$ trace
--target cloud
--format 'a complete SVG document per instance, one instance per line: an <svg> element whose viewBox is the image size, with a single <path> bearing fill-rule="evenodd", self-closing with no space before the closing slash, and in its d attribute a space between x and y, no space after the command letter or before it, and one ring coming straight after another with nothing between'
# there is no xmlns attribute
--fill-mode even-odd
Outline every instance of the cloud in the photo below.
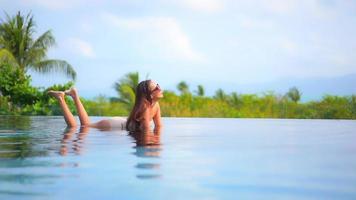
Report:
<svg viewBox="0 0 356 200"><path fill-rule="evenodd" d="M94 52L91 44L78 38L69 38L68 40L67 38L66 44L67 48L72 52L80 55L86 57L90 58L94 58L95 57L95 53Z"/></svg>
<svg viewBox="0 0 356 200"><path fill-rule="evenodd" d="M174 4L175 3L186 8L192 9L192 10L210 13L214 13L223 10L224 6L223 1L221 0L174 0Z"/></svg>
<svg viewBox="0 0 356 200"><path fill-rule="evenodd" d="M134 33L140 33L140 38L134 38L141 41L142 41L141 45L146 53L150 53L155 52L161 57L166 57L172 59L184 60L193 61L200 61L204 60L204 56L193 49L190 41L187 35L182 29L179 24L174 18L168 17L153 17L131 18L121 18L117 16L110 13L103 13L103 19L112 26L113 26L130 31Z"/></svg>

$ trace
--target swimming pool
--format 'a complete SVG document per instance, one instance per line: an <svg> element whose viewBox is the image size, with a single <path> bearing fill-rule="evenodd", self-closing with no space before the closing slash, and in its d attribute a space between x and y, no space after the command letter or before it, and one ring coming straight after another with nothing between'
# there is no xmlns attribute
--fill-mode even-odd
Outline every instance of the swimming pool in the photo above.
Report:
<svg viewBox="0 0 356 200"><path fill-rule="evenodd" d="M63 117L18 117L0 116L0 199L168 199L321 199L356 199L356 121L338 120L237 119L173 118L163 118L164 127L160 136L132 137L122 130L102 131L96 129L66 130ZM102 117L91 117L93 122Z"/></svg>

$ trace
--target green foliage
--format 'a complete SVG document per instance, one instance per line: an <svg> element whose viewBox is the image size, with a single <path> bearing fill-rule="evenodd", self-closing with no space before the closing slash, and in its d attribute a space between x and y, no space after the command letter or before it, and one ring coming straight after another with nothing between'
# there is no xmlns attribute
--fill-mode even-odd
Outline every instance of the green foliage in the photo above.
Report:
<svg viewBox="0 0 356 200"><path fill-rule="evenodd" d="M351 116L354 116L352 117L356 116L356 95L351 95L353 96L348 97L349 106L348 110L349 109L351 113Z"/></svg>
<svg viewBox="0 0 356 200"><path fill-rule="evenodd" d="M320 118L329 119L334 119L351 118L352 116L352 109L350 109L350 102L348 98L335 96L327 95L325 95L322 100L322 101L317 104L317 106L320 110Z"/></svg>
<svg viewBox="0 0 356 200"><path fill-rule="evenodd" d="M127 74L122 78L116 82L114 84L114 88L117 92L119 96L118 100L117 98L116 100L119 102L123 103L127 108L131 108L134 104L136 92L136 88L139 83L140 79L139 78L139 73L137 72L132 72L134 73L129 73Z"/></svg>
<svg viewBox="0 0 356 200"><path fill-rule="evenodd" d="M190 93L188 84L184 81L180 81L182 82L178 83L177 88L180 92L181 94L185 94Z"/></svg>
<svg viewBox="0 0 356 200"><path fill-rule="evenodd" d="M296 103L297 101L286 95L282 96L270 91L261 95L251 94L239 94L235 92L228 94L221 89L218 89L213 97L204 96L198 92L194 95L188 91L188 85L184 82L180 95L168 90L164 92L164 98L160 100L162 115L170 117L222 117L245 118L298 118L303 119L307 118L314 119L356 119L356 95L342 97L338 96L326 95L319 101L313 101L305 103ZM73 81L63 85L54 85L46 89L42 88L35 88L30 85L31 78L22 74L20 68L15 68L8 64L2 63L0 69L0 114L46 115L63 115L56 99L50 98L47 94L47 90L58 90L63 91L68 89L74 85ZM135 96L135 89L139 81L139 76L137 72L127 74L115 84L119 95L119 98L110 98L100 95L92 100L81 99L89 115L94 116L127 116L132 108ZM66 97L66 101L73 113L76 114L76 110L73 101Z"/></svg>
<svg viewBox="0 0 356 200"><path fill-rule="evenodd" d="M127 116L129 112L129 109L128 109L126 104L121 102L110 102L109 99L104 96L100 95L93 99L94 100L89 100L81 99L89 115L94 116Z"/></svg>
<svg viewBox="0 0 356 200"><path fill-rule="evenodd" d="M63 60L47 59L46 55L50 47L55 46L55 40L50 30L47 31L41 35L36 39L32 38L35 31L35 23L31 14L25 16L18 12L16 16L11 17L7 14L6 20L2 20L0 27L0 62L5 62L11 64L11 66L20 68L21 70L25 72L29 69L42 73L55 72L62 72L74 80L76 77L76 73L70 64Z"/></svg>
<svg viewBox="0 0 356 200"><path fill-rule="evenodd" d="M164 97L160 102L162 113L163 116L176 117L230 117L253 118L298 118L303 119L307 118L316 119L356 119L356 95L343 97L327 95L319 102L310 102L302 104L298 104L287 97L276 94L273 92L267 92L259 96L255 94L238 94L234 92L230 94L226 94L222 89L218 89L213 97L207 97L195 96L188 94L177 95L173 92L169 91L164 91Z"/></svg>
<svg viewBox="0 0 356 200"><path fill-rule="evenodd" d="M296 87L291 87L293 88L290 88L288 92L286 94L287 97L291 100L296 103L300 100L302 94L299 91Z"/></svg>
<svg viewBox="0 0 356 200"><path fill-rule="evenodd" d="M7 63L0 63L0 114L12 114L35 115L61 115L62 113L58 106L58 103L55 99L51 98L47 95L47 91L52 90L60 90L62 91L68 89L74 85L73 81L63 85L54 85L46 89L37 88L31 86L31 78L29 75L25 75L20 68L14 67ZM69 101L69 106L74 109L74 104Z"/></svg>
<svg viewBox="0 0 356 200"><path fill-rule="evenodd" d="M197 87L197 91L195 91L196 95L199 96L204 96L205 95L205 91L203 86L202 85L198 85Z"/></svg>
<svg viewBox="0 0 356 200"><path fill-rule="evenodd" d="M1 94L4 98L8 100L8 103L10 103L10 107L14 106L29 105L35 103L38 99L38 94L39 96L38 90L30 85L31 80L30 76L26 75L18 68L14 68L8 64L4 63L0 63L0 90Z"/></svg>
<svg viewBox="0 0 356 200"><path fill-rule="evenodd" d="M215 94L214 98L221 101L227 101L228 99L228 97L222 89L218 89L215 93Z"/></svg>
<svg viewBox="0 0 356 200"><path fill-rule="evenodd" d="M229 101L231 106L237 109L241 108L243 101L242 103L242 99L241 96L236 93L237 92L232 92L230 96L230 97Z"/></svg>
<svg viewBox="0 0 356 200"><path fill-rule="evenodd" d="M11 114L11 106L10 102L7 97L5 97L1 95L0 96L0 115L7 115Z"/></svg>

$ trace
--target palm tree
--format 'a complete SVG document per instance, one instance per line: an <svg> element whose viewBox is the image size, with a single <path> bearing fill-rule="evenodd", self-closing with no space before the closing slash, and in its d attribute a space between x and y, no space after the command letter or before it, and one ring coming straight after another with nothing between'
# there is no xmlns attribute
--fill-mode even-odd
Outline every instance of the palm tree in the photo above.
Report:
<svg viewBox="0 0 356 200"><path fill-rule="evenodd" d="M242 104L243 103L241 95L237 94L236 92L232 92L230 96L230 101L232 105L236 107L240 107Z"/></svg>
<svg viewBox="0 0 356 200"><path fill-rule="evenodd" d="M286 96L292 100L292 101L296 103L300 100L302 93L300 92L299 91L296 87L291 87L293 88L290 88L288 92L287 91Z"/></svg>
<svg viewBox="0 0 356 200"><path fill-rule="evenodd" d="M205 95L205 91L203 86L202 85L198 85L197 87L197 91L194 92L199 96L204 96Z"/></svg>
<svg viewBox="0 0 356 200"><path fill-rule="evenodd" d="M185 94L190 93L189 91L189 87L187 83L184 81L180 81L182 82L178 83L177 88L181 93L181 94Z"/></svg>
<svg viewBox="0 0 356 200"><path fill-rule="evenodd" d="M129 73L124 76L125 77L121 79L114 83L114 88L117 92L119 96L119 101L124 103L128 105L129 106L133 106L134 102L135 102L136 92L136 88L139 83L139 73L137 72L132 72L134 73Z"/></svg>
<svg viewBox="0 0 356 200"><path fill-rule="evenodd" d="M228 96L221 88L219 89L215 92L215 94L214 98L222 101L226 101L228 98Z"/></svg>
<svg viewBox="0 0 356 200"><path fill-rule="evenodd" d="M35 31L35 23L31 14L24 16L19 11L15 17L11 17L6 13L6 21L1 20L0 29L0 60L11 64L15 67L19 67L25 74L29 68L39 73L57 72L61 72L65 74L73 80L76 78L76 73L70 64L63 60L51 59L47 59L47 52L49 48L55 45L55 40L50 30L47 31L41 35L36 39L32 38Z"/></svg>

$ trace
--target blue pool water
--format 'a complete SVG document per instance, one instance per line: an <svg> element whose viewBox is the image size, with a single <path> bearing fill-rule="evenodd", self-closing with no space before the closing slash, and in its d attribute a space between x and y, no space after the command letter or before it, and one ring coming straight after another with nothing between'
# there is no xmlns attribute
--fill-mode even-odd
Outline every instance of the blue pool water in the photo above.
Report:
<svg viewBox="0 0 356 200"><path fill-rule="evenodd" d="M131 136L125 131L119 130L103 131L95 129L73 130L65 130L65 124L62 117L0 117L0 199L168 199L324 199L356 199L356 122L344 120L292 120L270 119L214 119L192 118L163 118L164 127L160 135ZM101 117L91 117L92 121L98 121Z"/></svg>

